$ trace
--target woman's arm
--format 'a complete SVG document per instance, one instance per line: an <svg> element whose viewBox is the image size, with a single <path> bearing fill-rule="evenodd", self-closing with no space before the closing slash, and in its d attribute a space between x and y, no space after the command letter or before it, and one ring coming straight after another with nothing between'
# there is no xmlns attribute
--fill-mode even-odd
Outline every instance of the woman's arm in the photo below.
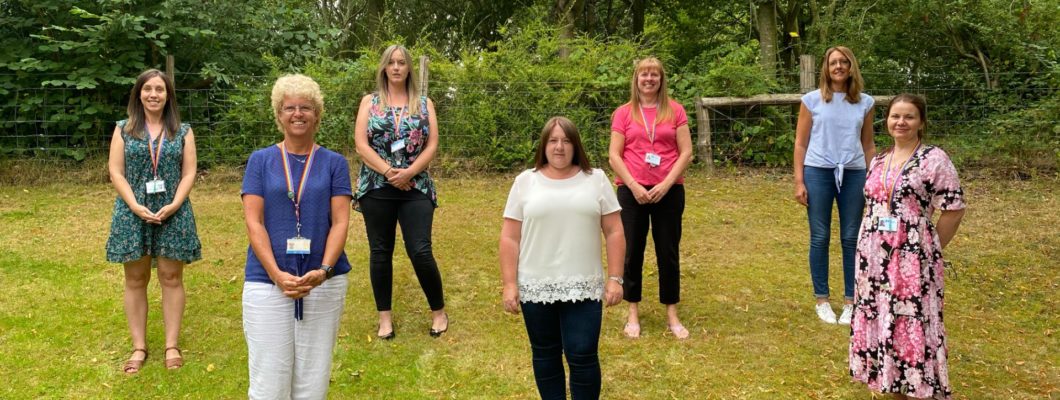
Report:
<svg viewBox="0 0 1060 400"><path fill-rule="evenodd" d="M601 216L601 226L604 236L606 252L607 268L608 276L623 277L624 273L625 241L624 233L619 211ZM611 306L619 303L623 297L623 289L621 284L614 280L608 279L605 285L605 305Z"/></svg>
<svg viewBox="0 0 1060 400"><path fill-rule="evenodd" d="M812 124L812 114L808 109L804 103L801 102L796 129L796 136L794 146L793 169L795 188L794 196L797 202L804 206L808 206L807 193L804 181L804 163L809 141Z"/></svg>
<svg viewBox="0 0 1060 400"><path fill-rule="evenodd" d="M502 293L502 301L505 311L516 315L520 312L518 283L517 278L519 251L521 236L521 221L505 218L502 225L499 247L499 253L500 269L503 288Z"/></svg>
<svg viewBox="0 0 1060 400"><path fill-rule="evenodd" d="M684 173L690 164L692 157L692 146L690 130L687 124L677 128L676 135L676 139L679 153L678 158L672 168L662 182L654 186L648 193L650 203L658 203L668 192L668 191Z"/></svg>
<svg viewBox="0 0 1060 400"><path fill-rule="evenodd" d="M160 208L156 214L159 221L165 221L177 211L187 198L192 188L197 172L197 153L193 133L190 127L185 136L182 157L181 178L178 184L174 198L172 202Z"/></svg>
<svg viewBox="0 0 1060 400"><path fill-rule="evenodd" d="M367 167L377 172L385 177L392 175L392 169L390 164L376 153L376 151L372 148L368 138L368 122L373 94L370 94L363 97L361 101L355 123L355 128L354 136L356 152Z"/></svg>
<svg viewBox="0 0 1060 400"><path fill-rule="evenodd" d="M154 213L144 206L138 203L127 179L125 175L125 160L124 156L125 144L121 134L121 127L115 127L109 151L108 164L108 170L112 184L120 196L134 214L146 222L156 224L160 224L161 222Z"/></svg>
<svg viewBox="0 0 1060 400"><path fill-rule="evenodd" d="M429 97L427 100L427 109L429 117L429 132L427 138L427 143L415 162L406 169L393 169L397 173L387 178L392 183L410 183L411 179L427 168L436 155L439 144L437 118L433 101Z"/></svg>
<svg viewBox="0 0 1060 400"><path fill-rule="evenodd" d="M347 238L350 213L350 206L352 199L350 195L341 195L339 196L333 196L330 201L330 219L331 227L327 236L323 255L322 264L330 266L334 266L337 262L343 250ZM305 274L301 279L300 283L310 286L316 287L324 283L327 279L326 272L322 269L318 269Z"/></svg>
<svg viewBox="0 0 1060 400"><path fill-rule="evenodd" d="M311 286L300 283L298 278L281 270L277 263L271 246L270 237L264 225L264 198L258 195L244 194L242 200L250 247L263 266L269 277L283 292L285 296L297 299L308 295Z"/></svg>
<svg viewBox="0 0 1060 400"><path fill-rule="evenodd" d="M938 234L941 248L944 249L954 237L959 227L961 221L965 213L965 209L960 209L956 210L943 210L936 225L936 230Z"/></svg>
<svg viewBox="0 0 1060 400"><path fill-rule="evenodd" d="M868 167L876 153L876 148L874 140L874 108L871 108L866 114L863 123L861 134L861 141L865 157L866 168Z"/></svg>
<svg viewBox="0 0 1060 400"><path fill-rule="evenodd" d="M608 160L612 170L621 180L625 186L630 189L638 204L645 204L651 202L647 190L634 179L628 169L622 157L624 152L625 136L617 131L612 131L609 146L609 155Z"/></svg>

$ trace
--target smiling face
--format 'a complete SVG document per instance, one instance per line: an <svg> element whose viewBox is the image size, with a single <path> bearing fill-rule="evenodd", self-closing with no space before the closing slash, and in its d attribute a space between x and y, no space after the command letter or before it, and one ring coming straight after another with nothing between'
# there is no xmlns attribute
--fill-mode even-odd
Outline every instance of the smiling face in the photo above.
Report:
<svg viewBox="0 0 1060 400"><path fill-rule="evenodd" d="M658 68L646 67L637 72L636 79L636 85L641 95L644 96L653 97L657 95L659 91L662 79L662 74Z"/></svg>
<svg viewBox="0 0 1060 400"><path fill-rule="evenodd" d="M841 51L835 50L829 54L827 62L827 68L830 79L833 84L838 84L845 85L850 76L852 62Z"/></svg>
<svg viewBox="0 0 1060 400"><path fill-rule="evenodd" d="M887 128L889 133L894 139L896 143L911 143L919 140L924 126L924 121L917 106L908 102L897 102L890 107L887 119Z"/></svg>
<svg viewBox="0 0 1060 400"><path fill-rule="evenodd" d="M552 130L546 143L545 153L549 166L558 170L563 170L571 166L574 154L574 148L573 144L561 127L557 124Z"/></svg>
<svg viewBox="0 0 1060 400"><path fill-rule="evenodd" d="M389 84L398 87L403 87L409 76L410 69L404 52L399 50L395 50L391 54L386 66L385 70Z"/></svg>
<svg viewBox="0 0 1060 400"><path fill-rule="evenodd" d="M161 115L166 104L167 98L167 93L165 81L160 77L156 76L147 80L141 88L140 93L140 100L144 108L145 112L150 114Z"/></svg>
<svg viewBox="0 0 1060 400"><path fill-rule="evenodd" d="M285 135L296 137L315 134L319 120L315 104L312 100L307 99L300 97L285 96L280 108L279 119Z"/></svg>

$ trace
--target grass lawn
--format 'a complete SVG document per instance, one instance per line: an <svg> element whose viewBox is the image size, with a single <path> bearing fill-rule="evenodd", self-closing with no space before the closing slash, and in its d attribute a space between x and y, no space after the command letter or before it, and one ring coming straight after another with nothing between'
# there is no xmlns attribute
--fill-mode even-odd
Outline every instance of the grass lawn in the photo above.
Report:
<svg viewBox="0 0 1060 400"><path fill-rule="evenodd" d="M0 187L0 374L0 398L240 398L246 396L247 370L240 301L247 244L236 181L208 178L191 193L205 257L184 270L188 302L182 337L186 365L176 372L163 369L163 335L157 279L150 282L149 360L140 374L128 378L119 371L131 348L122 306L122 274L120 265L106 263L104 250L115 193L107 183ZM761 174L693 174L689 178L682 250L682 316L693 337L681 343L664 334L665 318L657 299L653 255L649 255L641 340L623 338L624 304L605 310L601 352L604 399L870 399L865 387L851 382L846 367L849 327L821 324L815 316L806 256L808 237L804 209L791 200L790 177ZM395 257L395 313L398 336L392 343L374 340L376 320L367 271L368 250L361 215L354 212L346 252L354 265L334 361L330 397L340 399L535 399L529 346L521 317L502 312L496 252L503 205L513 176L438 179L441 202L434 223L435 254L442 269L451 328L439 341L428 337L428 309L406 256ZM1039 177L1031 181L972 180L964 182L970 209L946 256L957 267L958 275L947 274L945 318L950 340L950 375L957 399L1060 399L1060 180ZM837 233L833 234L831 291L842 293Z"/></svg>

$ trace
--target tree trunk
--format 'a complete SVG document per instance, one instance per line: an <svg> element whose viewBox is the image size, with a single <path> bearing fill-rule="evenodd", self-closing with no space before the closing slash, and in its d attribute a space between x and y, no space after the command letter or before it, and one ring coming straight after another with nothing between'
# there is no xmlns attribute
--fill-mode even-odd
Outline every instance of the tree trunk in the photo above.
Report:
<svg viewBox="0 0 1060 400"><path fill-rule="evenodd" d="M383 26L386 7L386 0L366 0L365 5L365 11L367 23L367 29L364 29L369 32L369 40L372 48L378 48L384 39L378 35L383 31L379 27Z"/></svg>
<svg viewBox="0 0 1060 400"><path fill-rule="evenodd" d="M648 0L631 0L631 37L636 38L642 35L644 28L644 21L647 4L646 4Z"/></svg>
<svg viewBox="0 0 1060 400"><path fill-rule="evenodd" d="M556 0L554 13L558 27L559 49L559 58L564 59L570 55L570 49L567 44L574 36L574 11L576 0Z"/></svg>
<svg viewBox="0 0 1060 400"><path fill-rule="evenodd" d="M777 42L778 32L776 17L775 0L771 0L766 2L754 3L755 8L756 24L758 32L760 47L760 64L768 76L776 78L777 56Z"/></svg>

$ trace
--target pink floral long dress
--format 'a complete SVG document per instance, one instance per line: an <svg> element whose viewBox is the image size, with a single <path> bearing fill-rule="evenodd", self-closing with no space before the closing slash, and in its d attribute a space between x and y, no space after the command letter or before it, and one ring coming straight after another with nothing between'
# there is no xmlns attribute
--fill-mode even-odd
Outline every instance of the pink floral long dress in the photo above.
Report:
<svg viewBox="0 0 1060 400"><path fill-rule="evenodd" d="M853 379L867 384L871 390L886 393L900 393L919 398L949 399L952 393L948 375L946 334L943 324L944 265L939 239L931 218L935 210L957 210L965 207L962 191L955 168L944 151L934 146L924 146L917 150L906 165L892 165L890 173L886 173L888 153L879 154L870 165L865 184L866 210L859 236L855 277L855 302L849 350L849 367ZM883 231L879 219L890 215L898 218L897 231ZM888 197L890 185L894 185L893 201Z"/></svg>

